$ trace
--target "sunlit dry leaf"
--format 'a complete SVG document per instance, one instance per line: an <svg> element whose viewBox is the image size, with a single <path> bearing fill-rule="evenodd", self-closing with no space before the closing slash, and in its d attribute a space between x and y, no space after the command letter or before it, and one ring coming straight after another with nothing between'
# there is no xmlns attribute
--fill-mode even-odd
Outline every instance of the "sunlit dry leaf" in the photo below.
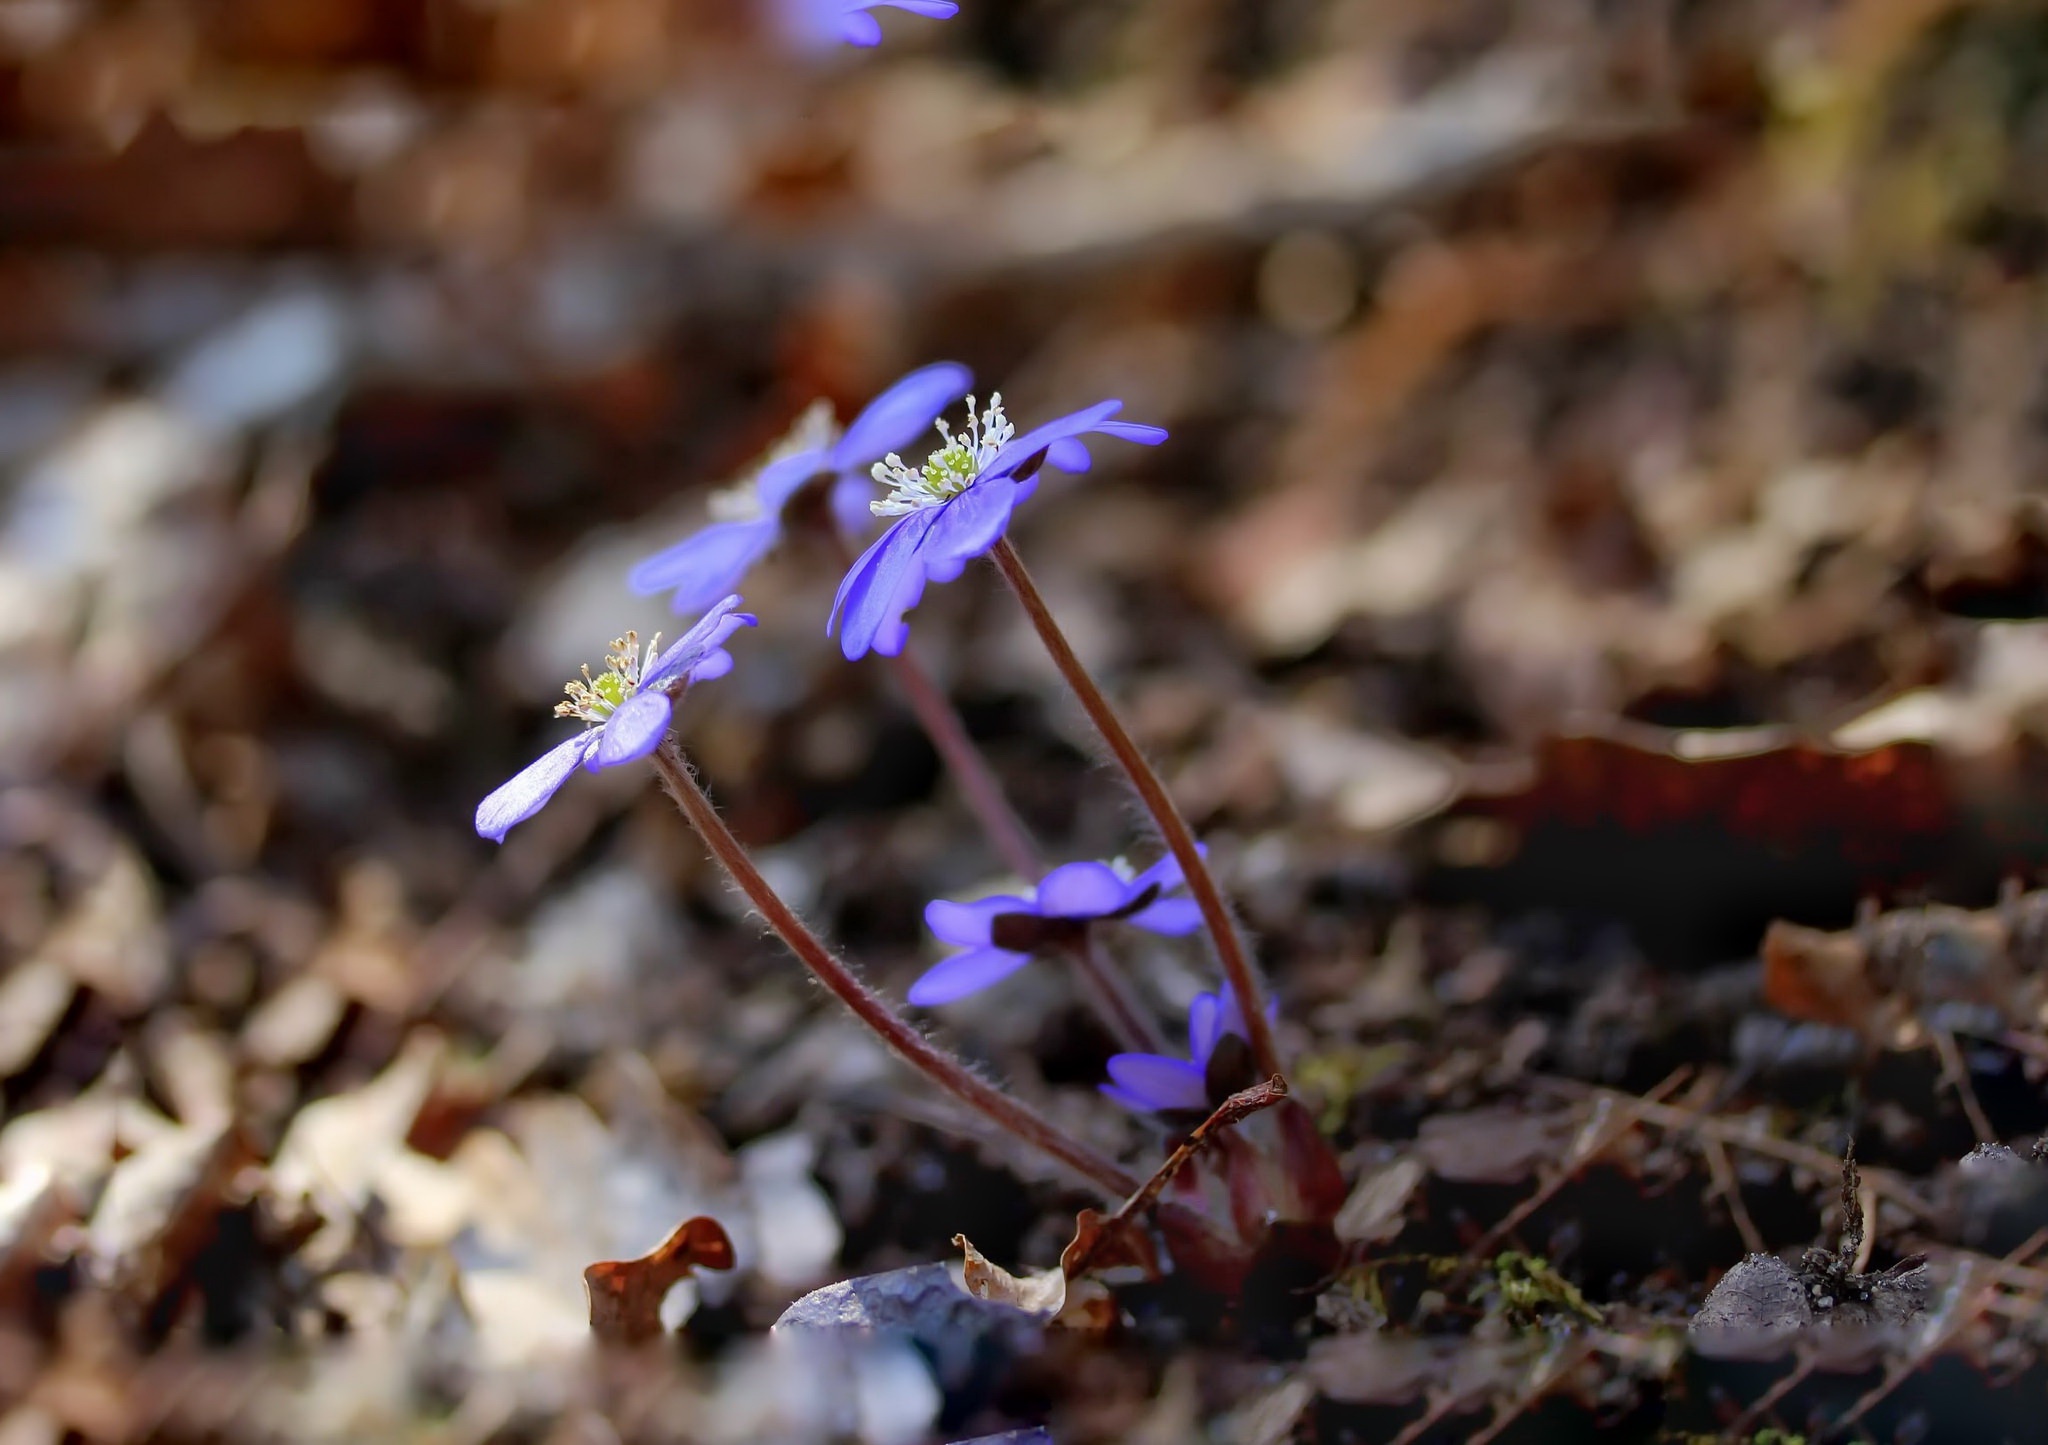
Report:
<svg viewBox="0 0 2048 1445"><path fill-rule="evenodd" d="M124 1014L140 1013L160 995L169 978L169 953L159 918L155 884L145 864L133 851L122 845L113 851L103 870L45 939L36 956L60 962L82 984L94 990Z"/></svg>
<svg viewBox="0 0 2048 1445"><path fill-rule="evenodd" d="M206 1129L183 1129L155 1140L122 1160L110 1176L87 1228L87 1253L100 1280L139 1308L149 1309L178 1284L191 1261L212 1237L233 1172L250 1157L240 1138L225 1123Z"/></svg>
<svg viewBox="0 0 2048 1445"><path fill-rule="evenodd" d="M592 1334L607 1342L630 1343L655 1337L661 1333L660 1304L671 1288L700 1268L729 1271L734 1265L733 1247L722 1226L709 1217L699 1216L683 1222L658 1248L635 1260L597 1262L584 1270Z"/></svg>
<svg viewBox="0 0 2048 1445"><path fill-rule="evenodd" d="M239 1034L240 1049L251 1062L270 1068L292 1068L319 1054L331 1041L347 1010L348 1000L339 987L327 977L304 973L284 984L253 1012Z"/></svg>
<svg viewBox="0 0 2048 1445"><path fill-rule="evenodd" d="M27 1306L37 1271L47 1264L56 1230L77 1219L77 1204L71 1191L62 1186L48 1165L38 1162L16 1172L0 1191L0 1314Z"/></svg>
<svg viewBox="0 0 2048 1445"><path fill-rule="evenodd" d="M41 1051L71 1005L78 984L71 970L54 958L45 956L24 961L0 980L0 1078L10 1078L26 1067Z"/></svg>
<svg viewBox="0 0 2048 1445"><path fill-rule="evenodd" d="M432 1088L447 1047L439 1035L422 1032L410 1037L397 1059L377 1078L351 1092L314 1102L298 1112L279 1147L271 1172L272 1187L281 1201L311 1200L326 1220L325 1239L308 1247L319 1257L340 1248L353 1233L354 1220L367 1203L388 1163L404 1150L407 1134Z"/></svg>
<svg viewBox="0 0 2048 1445"><path fill-rule="evenodd" d="M1348 1243L1381 1243L1396 1236L1404 1224L1404 1212L1428 1173L1421 1162L1411 1157L1397 1160L1363 1178L1339 1211L1333 1227L1338 1238Z"/></svg>
<svg viewBox="0 0 2048 1445"><path fill-rule="evenodd" d="M1046 1319L1056 1316L1066 1301L1067 1277L1064 1269L1056 1268L1019 1278L989 1261L962 1235L956 1234L951 1242L964 1253L963 1278L966 1289L977 1298L1008 1305Z"/></svg>

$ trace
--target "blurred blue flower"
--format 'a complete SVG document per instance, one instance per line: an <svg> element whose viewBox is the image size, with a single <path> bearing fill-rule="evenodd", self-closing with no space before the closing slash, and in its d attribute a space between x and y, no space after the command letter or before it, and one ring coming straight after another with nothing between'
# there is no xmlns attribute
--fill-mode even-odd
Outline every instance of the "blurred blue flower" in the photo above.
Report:
<svg viewBox="0 0 2048 1445"><path fill-rule="evenodd" d="M853 661L873 649L889 656L900 653L908 636L903 614L917 604L927 583L953 581L969 561L989 551L1004 534L1013 509L1033 493L1041 463L1069 473L1087 470L1091 459L1081 436L1095 433L1153 446L1167 439L1163 428L1111 420L1123 403L1108 399L1016 436L997 393L979 416L970 395L968 429L956 437L942 420L936 422L943 444L915 471L892 452L872 469L874 478L892 489L887 497L869 504L875 515L899 519L854 563L839 588L828 632L837 627L844 656Z"/></svg>
<svg viewBox="0 0 2048 1445"><path fill-rule="evenodd" d="M925 908L926 924L937 937L964 950L937 963L914 983L906 996L913 1005L934 1006L951 1002L994 984L1028 963L1035 952L1050 945L1079 940L1089 925L1104 921L1123 921L1155 933L1176 936L1192 932L1202 923L1198 905L1186 898L1161 896L1185 885L1178 861L1169 855L1135 876L1108 863L1078 862L1057 867L1040 880L1030 896L998 895L966 903L937 900Z"/></svg>
<svg viewBox="0 0 2048 1445"><path fill-rule="evenodd" d="M629 587L641 595L673 590L672 607L678 614L694 613L740 587L747 572L781 540L783 508L805 485L823 474L833 477L828 502L840 525L855 537L872 522L868 504L874 492L866 470L880 458L919 435L972 384L971 372L956 363L940 363L913 370L879 395L838 435L823 404L804 414L755 478L711 497L712 525L641 562L628 574Z"/></svg>
<svg viewBox="0 0 2048 1445"><path fill-rule="evenodd" d="M1188 1022L1189 1059L1135 1052L1114 1054L1105 1063L1112 1082L1098 1086L1101 1092L1125 1107L1140 1113L1191 1113L1205 1116L1239 1084L1235 1079L1220 1081L1213 1089L1209 1076L1216 1051L1226 1036L1246 1042L1248 1031L1235 995L1227 987L1219 993L1201 992L1191 1003Z"/></svg>
<svg viewBox="0 0 2048 1445"><path fill-rule="evenodd" d="M885 6L937 19L950 18L959 11L953 0L771 0L782 34L795 48L815 52L843 43L864 47L878 46L882 37L881 25L869 11Z"/></svg>
<svg viewBox="0 0 2048 1445"><path fill-rule="evenodd" d="M673 694L691 683L711 680L730 672L734 660L722 645L738 628L755 625L755 617L736 611L741 599L736 595L725 597L666 651L660 651L658 636L642 651L633 632L613 643L606 670L594 679L585 665L582 680L567 684L568 700L556 706L556 716L581 718L587 725L584 731L548 751L487 797L476 810L475 825L478 835L501 843L508 829L537 813L579 765L593 772L644 758L654 751L668 730L673 710Z"/></svg>

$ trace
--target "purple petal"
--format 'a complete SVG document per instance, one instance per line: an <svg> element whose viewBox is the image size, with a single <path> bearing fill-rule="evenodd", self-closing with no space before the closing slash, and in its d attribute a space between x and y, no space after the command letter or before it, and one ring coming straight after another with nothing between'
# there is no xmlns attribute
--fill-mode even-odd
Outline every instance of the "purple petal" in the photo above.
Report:
<svg viewBox="0 0 2048 1445"><path fill-rule="evenodd" d="M1054 441L1047 449L1046 464L1057 470L1068 473L1080 473L1088 471L1092 466L1092 457L1086 445L1077 438L1070 437Z"/></svg>
<svg viewBox="0 0 2048 1445"><path fill-rule="evenodd" d="M728 674L735 664L732 654L724 648L717 648L706 654L703 659L690 668L686 675L689 683L694 684L718 679Z"/></svg>
<svg viewBox="0 0 2048 1445"><path fill-rule="evenodd" d="M1029 955L990 947L971 950L953 955L931 968L913 984L907 995L909 1003L922 1007L943 1005L984 989L1015 972L1031 960Z"/></svg>
<svg viewBox="0 0 2048 1445"><path fill-rule="evenodd" d="M1185 877L1178 858L1169 850L1150 866L1135 876L1132 887L1140 891L1147 887L1156 886L1164 893L1185 885ZM1206 857L1206 845L1197 843L1198 856Z"/></svg>
<svg viewBox="0 0 2048 1445"><path fill-rule="evenodd" d="M1197 994L1190 1006L1188 1022L1188 1034L1191 1057L1198 1066L1205 1068L1226 1028L1225 1011L1222 1001L1216 993L1202 992Z"/></svg>
<svg viewBox="0 0 2048 1445"><path fill-rule="evenodd" d="M1072 919L1098 918L1117 911L1129 900L1128 885L1107 865L1095 861L1064 864L1048 873L1038 886L1036 911L1043 916Z"/></svg>
<svg viewBox="0 0 2048 1445"><path fill-rule="evenodd" d="M853 11L843 16L839 23L839 35L846 43L866 48L879 45L882 38L882 32L878 21L863 11Z"/></svg>
<svg viewBox="0 0 2048 1445"><path fill-rule="evenodd" d="M740 628L754 626L757 620L753 615L737 611L742 599L736 594L729 594L716 603L674 643L665 650L642 677L640 687L641 692L653 690L680 676L684 676L711 652L717 650Z"/></svg>
<svg viewBox="0 0 2048 1445"><path fill-rule="evenodd" d="M1152 1106L1146 1101L1111 1084L1101 1084L1097 1086L1098 1092L1131 1112L1144 1114L1153 1112Z"/></svg>
<svg viewBox="0 0 2048 1445"><path fill-rule="evenodd" d="M935 511L915 512L898 520L854 563L839 587L827 633L838 629L843 656L854 661L876 646L878 635L885 642L892 640L890 634L901 629L901 615L922 591L923 576L917 552L931 526Z"/></svg>
<svg viewBox="0 0 2048 1445"><path fill-rule="evenodd" d="M1144 445L1160 445L1170 436L1166 429L1147 424L1116 421L1109 421L1096 426L1094 430L1103 435Z"/></svg>
<svg viewBox="0 0 2048 1445"><path fill-rule="evenodd" d="M1125 1096L1142 1101L1143 1107L1153 1110L1207 1110L1208 1096L1202 1068L1188 1061L1144 1053L1124 1053L1111 1056L1105 1064L1114 1086Z"/></svg>
<svg viewBox="0 0 2048 1445"><path fill-rule="evenodd" d="M1122 403L1117 400L1106 400L1094 405L1057 418L1019 436L1003 447L984 470L984 475L996 475L1014 467L1038 452L1065 438L1075 437L1092 430L1120 410Z"/></svg>
<svg viewBox="0 0 2048 1445"><path fill-rule="evenodd" d="M672 606L679 614L699 611L735 590L745 575L780 539L780 524L774 517L765 517L754 522L713 524L678 544L642 561L629 572L628 584L636 594L647 595L675 588Z"/></svg>
<svg viewBox="0 0 2048 1445"><path fill-rule="evenodd" d="M880 494L871 478L859 471L849 471L839 476L832 485L829 498L830 509L841 531L851 538L858 538L870 530L876 520L869 504Z"/></svg>
<svg viewBox="0 0 2048 1445"><path fill-rule="evenodd" d="M870 6L885 6L936 19L950 18L958 12L958 5L952 0L866 0ZM962 393L966 390L963 384Z"/></svg>
<svg viewBox="0 0 2048 1445"><path fill-rule="evenodd" d="M927 905L924 916L927 927L941 940L961 947L976 948L989 946L991 941L991 922L996 916L1007 913L1031 913L1036 911L1031 901L1008 895L999 895L966 903L938 899Z"/></svg>
<svg viewBox="0 0 2048 1445"><path fill-rule="evenodd" d="M923 551L930 580L952 580L967 560L986 554L1003 535L1017 501L1016 484L1008 477L998 476L979 480L939 508ZM943 567L951 570L942 576Z"/></svg>
<svg viewBox="0 0 2048 1445"><path fill-rule="evenodd" d="M586 770L594 771L638 760L653 752L667 732L673 711L673 702L664 691L640 691L619 706L599 729L599 741L585 761Z"/></svg>
<svg viewBox="0 0 2048 1445"><path fill-rule="evenodd" d="M549 750L485 798L476 809L475 826L478 835L501 843L507 830L537 813L583 760L597 740L594 732L584 731Z"/></svg>
<svg viewBox="0 0 2048 1445"><path fill-rule="evenodd" d="M898 593L890 605L890 615L877 630L873 642L873 648L879 654L892 657L900 655L907 644L908 626L903 614L916 607L925 589L927 578L925 570L921 565L909 570L903 575Z"/></svg>
<svg viewBox="0 0 2048 1445"><path fill-rule="evenodd" d="M821 448L813 448L768 464L756 477L754 485L759 504L765 515L777 517L792 496L819 473L832 469L829 452Z"/></svg>
<svg viewBox="0 0 2048 1445"><path fill-rule="evenodd" d="M957 363L942 362L911 371L875 398L856 416L832 450L831 466L836 470L860 469L907 445L924 433L945 408L965 395L972 383L972 372ZM943 11L919 10L940 17L952 14L957 7L948 4ZM897 8L913 9L917 6L898 2Z"/></svg>
<svg viewBox="0 0 2048 1445"><path fill-rule="evenodd" d="M1154 933L1169 936L1182 936L1196 931L1202 926L1203 920L1200 908L1193 900L1176 898L1159 900L1125 919L1127 923Z"/></svg>

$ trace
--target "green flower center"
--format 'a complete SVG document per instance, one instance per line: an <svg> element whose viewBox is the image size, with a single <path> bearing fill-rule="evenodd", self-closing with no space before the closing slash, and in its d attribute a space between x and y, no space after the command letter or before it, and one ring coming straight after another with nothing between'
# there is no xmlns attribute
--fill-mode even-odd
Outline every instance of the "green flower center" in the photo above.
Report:
<svg viewBox="0 0 2048 1445"><path fill-rule="evenodd" d="M588 664L582 666L580 679L565 684L566 700L556 705L555 716L578 718L591 725L600 725L639 690L642 678L659 656L660 634L656 634L642 653L636 633L629 630L624 637L613 639L604 671L593 678Z"/></svg>

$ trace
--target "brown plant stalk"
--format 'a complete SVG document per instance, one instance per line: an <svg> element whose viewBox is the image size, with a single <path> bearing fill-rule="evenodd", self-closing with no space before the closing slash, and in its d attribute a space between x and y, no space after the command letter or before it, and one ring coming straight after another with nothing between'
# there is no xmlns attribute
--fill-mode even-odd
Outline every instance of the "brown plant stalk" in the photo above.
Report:
<svg viewBox="0 0 2048 1445"><path fill-rule="evenodd" d="M770 927L812 974L900 1057L955 1098L1008 1133L1057 1160L1113 1197L1124 1199L1141 1187L1139 1180L1012 1097L974 1074L964 1063L938 1047L901 1017L822 943L773 890L701 788L672 736L655 751L652 761L687 820Z"/></svg>
<svg viewBox="0 0 2048 1445"><path fill-rule="evenodd" d="M1285 1079L1261 989L1235 921L1196 845L1195 836L1160 779L1105 696L1077 658L1011 543L1004 537L989 553L1019 602L1061 674L1138 793L1185 876L1189 891L1199 908L1229 984L1238 999L1259 1073Z"/></svg>

